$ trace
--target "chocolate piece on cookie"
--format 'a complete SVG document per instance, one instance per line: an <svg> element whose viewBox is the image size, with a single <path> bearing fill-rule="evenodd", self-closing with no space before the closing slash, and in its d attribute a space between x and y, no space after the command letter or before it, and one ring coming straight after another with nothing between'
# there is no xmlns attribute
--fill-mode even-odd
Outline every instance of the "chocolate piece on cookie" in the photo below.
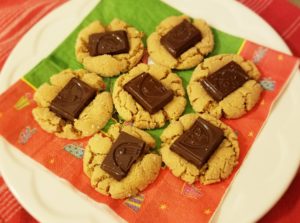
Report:
<svg viewBox="0 0 300 223"><path fill-rule="evenodd" d="M91 34L88 38L88 43L87 48L90 56L94 57L95 56L99 55L98 52L98 46L99 40L102 34L103 33L93 33L95 34Z"/></svg>
<svg viewBox="0 0 300 223"><path fill-rule="evenodd" d="M103 33L95 33L90 35L89 38L88 49L90 56L95 56L107 54L112 55L120 54L129 52L129 44L127 35L126 31L122 30L118 30L118 31L107 32Z"/></svg>
<svg viewBox="0 0 300 223"><path fill-rule="evenodd" d="M218 147L224 138L224 134L221 129L213 125L207 121L199 117L195 122L192 127L183 134L171 145L170 150L178 154L188 161L195 165L199 168L207 161L212 154Z"/></svg>
<svg viewBox="0 0 300 223"><path fill-rule="evenodd" d="M180 16L172 16L168 17L162 21L160 23L156 28L155 32L150 35L147 40L147 49L151 59L156 63L167 67L171 69L183 70L192 68L198 65L214 48L214 39L212 30L204 20L200 19L192 19L187 16L184 15Z"/></svg>
<svg viewBox="0 0 300 223"><path fill-rule="evenodd" d="M222 116L229 119L233 119L241 117L251 110L252 110L259 100L263 89L259 83L260 73L255 64L251 61L246 59L239 55L233 54L222 54L207 58L200 64L194 70L187 88L189 99L194 111L200 113L207 113L217 118L221 118Z"/></svg>
<svg viewBox="0 0 300 223"><path fill-rule="evenodd" d="M172 91L165 88L159 81L154 78L148 73L142 73L142 74L131 80L126 84L124 85L124 89L130 94L131 94L136 101L146 110L151 114L155 113L161 109L172 100L174 95Z"/></svg>
<svg viewBox="0 0 300 223"><path fill-rule="evenodd" d="M144 34L140 31L121 20L117 19L113 19L106 27L99 21L94 21L81 30L78 34L75 46L75 53L77 61L82 64L85 69L91 72L94 72L103 77L112 77L128 71L140 62L144 54L144 45L142 39Z"/></svg>
<svg viewBox="0 0 300 223"><path fill-rule="evenodd" d="M145 142L133 136L132 136L125 132L121 132L119 136L112 146L109 153L108 153L101 166L102 169L115 179L119 181L125 177L128 173L131 167L146 150L147 152L147 147Z"/></svg>
<svg viewBox="0 0 300 223"><path fill-rule="evenodd" d="M116 109L120 117L127 122L131 122L133 126L142 129L151 129L163 127L168 120L177 120L184 111L186 104L185 92L181 78L175 73L174 73L168 68L154 64L150 65L141 63L134 68L127 74L122 75L115 81L113 89L113 101Z"/></svg>
<svg viewBox="0 0 300 223"><path fill-rule="evenodd" d="M50 110L60 117L66 120L70 121L74 121L74 119L78 118L83 109L95 98L96 94L96 90L85 83L78 78L72 78L62 90L58 94L52 101L50 105Z"/></svg>
<svg viewBox="0 0 300 223"><path fill-rule="evenodd" d="M214 117L207 114L201 114L191 113L183 116L177 120L172 122L165 128L160 136L161 142L161 147L159 150L162 156L162 159L165 164L175 176L180 178L187 183L191 184L199 180L203 185L219 182L229 177L238 162L239 154L239 146L236 133L227 125Z"/></svg>
<svg viewBox="0 0 300 223"><path fill-rule="evenodd" d="M201 81L201 83L204 88L209 94L209 95L217 101L220 101L225 97L240 87L247 81L249 80L249 77L246 72L242 69L240 65L233 61L232 61L227 64L206 78Z"/></svg>
<svg viewBox="0 0 300 223"><path fill-rule="evenodd" d="M156 144L155 140L149 133L129 125L122 125L118 123L110 126L107 133L102 132L91 137L87 145L86 146L83 158L83 171L90 179L91 186L99 193L110 196L115 199L119 199L134 196L141 192L156 179L160 171L162 161L159 154L152 153L148 150L151 148L154 149Z"/></svg>
<svg viewBox="0 0 300 223"><path fill-rule="evenodd" d="M177 25L172 29L165 35L161 37L160 42L173 57L177 58L183 53L187 50L189 49L197 43L201 41L202 37L201 32L194 26L189 22L187 20L183 20L180 24Z"/></svg>
<svg viewBox="0 0 300 223"><path fill-rule="evenodd" d="M93 135L105 126L108 121L111 117L113 109L113 105L111 96L109 92L105 91L105 84L101 77L94 73L89 72L85 70L73 70L67 69L51 76L49 82L42 84L36 91L34 95L34 100L37 105L32 111L33 116L35 120L40 126L44 130L61 138L72 139L78 139Z"/></svg>

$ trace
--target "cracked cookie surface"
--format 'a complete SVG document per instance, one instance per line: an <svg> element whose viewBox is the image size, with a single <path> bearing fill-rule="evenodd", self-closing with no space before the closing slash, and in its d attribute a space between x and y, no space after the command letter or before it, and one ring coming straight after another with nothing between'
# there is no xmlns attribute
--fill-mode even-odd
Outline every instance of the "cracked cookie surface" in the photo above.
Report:
<svg viewBox="0 0 300 223"><path fill-rule="evenodd" d="M205 55L206 55L212 51L214 46L214 40L212 32L210 28L206 22L200 19L194 19L193 21L187 16L183 15L181 16L172 16L167 18L160 23L157 28L155 32L151 34L147 40L148 51L151 58L155 63L163 65L172 69L187 69L192 68L198 65L203 60ZM202 36L202 40L179 56L178 58L175 58L161 45L160 40L163 35L164 35L174 27L182 22L184 20L188 20L201 32Z"/></svg>
<svg viewBox="0 0 300 223"><path fill-rule="evenodd" d="M77 139L93 135L105 126L108 121L111 117L113 109L111 94L108 92L99 92L99 90L105 89L105 84L100 76L94 73L91 73L85 70L75 70L75 71L68 69L50 77L50 83L45 83L38 88L34 96L34 99L37 104L37 107L33 109L32 113L35 119L39 124L41 128L50 133L53 133L60 138ZM90 86L98 90L97 95L81 113L78 119L75 119L73 123L65 121L54 113L50 111L49 107L51 102L72 78L76 77Z"/></svg>
<svg viewBox="0 0 300 223"><path fill-rule="evenodd" d="M259 83L257 82L260 76L260 73L253 62L246 60L242 57L238 55L227 54L225 55L219 55L211 57L206 59L200 64L196 68L193 73L189 83L187 87L187 91L191 105L196 112L202 113L206 112L218 118L222 116L226 118L231 119L238 118L245 114L253 108L256 104L260 98L261 93L263 89ZM249 80L245 82L242 86L227 96L222 100L218 102L213 99L206 91L202 86L200 82L202 79L213 73L230 62L233 61L240 65L250 78Z"/></svg>
<svg viewBox="0 0 300 223"><path fill-rule="evenodd" d="M94 72L104 77L110 77L118 75L122 73L126 72L136 65L141 59L143 55L144 49L143 43L142 41L143 33L132 27L128 25L124 22L118 19L114 19L107 27L103 26L100 21L95 21L90 24L79 33L76 41L75 50L76 57L79 62L83 64L84 68L92 72ZM115 55L110 55L106 54L97 56L90 56L88 49L88 40L90 35L96 33L100 33L108 31L116 31L118 30L125 30L127 33L130 48L128 53L124 53Z"/></svg>
<svg viewBox="0 0 300 223"><path fill-rule="evenodd" d="M179 177L187 183L191 184L198 180L204 185L218 182L228 177L231 173L238 162L239 152L239 148L237 136L231 128L219 120L207 114L188 114L183 116L177 121L171 122L169 126L164 130L160 138L161 138L162 144L160 150L162 156L162 160L175 176ZM198 117L200 117L208 121L212 124L222 129L225 137L222 142L206 163L200 169L177 154L170 150L170 147L175 140L192 126Z"/></svg>
<svg viewBox="0 0 300 223"><path fill-rule="evenodd" d="M170 69L157 65L153 65L139 64L128 73L121 76L117 79L114 85L113 94L113 101L116 109L120 116L126 121L132 122L135 127L143 129L149 129L158 128L163 127L167 120L174 120L178 119L185 109L186 104L185 91L182 82L181 78L174 73L172 73ZM172 90L174 94L173 100L166 105L159 111L151 115L151 114L144 109L141 105L137 103L129 93L122 88L128 82L144 72L149 73L153 77L161 82L161 84L168 89Z"/></svg>
<svg viewBox="0 0 300 223"><path fill-rule="evenodd" d="M113 142L116 140L121 131L125 132L144 141L149 146L154 149L155 145L155 140L149 134L144 131L131 126L126 126L119 124L114 124L108 130L107 134L103 133L97 134L90 139L85 149L83 160L83 169L86 175L90 178L92 187L97 191L102 194L110 196L116 199L120 199L136 195L156 179L160 170L162 161L160 155L149 153L140 158L137 162L133 164L127 176L120 181L118 181L113 178L103 170L100 168L101 164L109 152Z"/></svg>

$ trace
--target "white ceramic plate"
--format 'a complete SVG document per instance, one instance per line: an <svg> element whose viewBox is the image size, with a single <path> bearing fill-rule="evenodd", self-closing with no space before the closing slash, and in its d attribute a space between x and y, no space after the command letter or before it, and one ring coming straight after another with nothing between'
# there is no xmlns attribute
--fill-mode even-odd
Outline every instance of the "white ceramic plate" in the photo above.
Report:
<svg viewBox="0 0 300 223"><path fill-rule="evenodd" d="M300 75L298 71L273 110L268 122L253 146L234 181L223 203L215 215L214 222L252 222L257 220L272 207L284 192L290 183L298 168L300 161L300 140L298 128L300 121L299 111L300 105L300 95L298 89L300 85ZM8 185L21 204L35 217L42 222L118 222L124 221L106 206L95 202L77 191L68 183L60 179L7 143L0 138L0 164L1 172ZM52 51L80 22L93 7L97 4L98 0L72 0L52 12L30 30L19 43L11 54L4 67L0 76L0 93L6 89ZM222 30L254 41L287 53L291 52L272 28L259 17L240 4L232 0L221 1L217 0L166 0L166 2L191 16L204 18L212 25Z"/></svg>

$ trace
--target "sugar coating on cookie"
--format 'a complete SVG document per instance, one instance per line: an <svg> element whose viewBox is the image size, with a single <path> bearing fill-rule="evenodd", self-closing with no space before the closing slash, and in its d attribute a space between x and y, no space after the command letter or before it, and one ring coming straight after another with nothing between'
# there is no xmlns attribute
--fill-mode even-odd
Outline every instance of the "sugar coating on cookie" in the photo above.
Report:
<svg viewBox="0 0 300 223"><path fill-rule="evenodd" d="M118 19L115 19L107 26L102 25L100 21L95 21L93 22L83 29L79 33L76 41L75 50L76 57L79 62L83 64L84 68L89 71L94 72L104 77L110 77L118 75L122 73L126 72L136 65L141 59L143 55L144 51L144 47L142 41L143 33L139 31L135 28ZM106 54L97 56L90 56L88 49L89 36L96 33L103 33L107 31L117 31L122 30L126 31L129 43L129 52L114 55L110 55Z"/></svg>
<svg viewBox="0 0 300 223"><path fill-rule="evenodd" d="M172 73L170 69L157 65L153 65L139 64L128 73L121 76L117 79L114 85L113 92L113 102L118 113L125 121L132 122L133 126L143 129L150 129L163 127L167 120L174 120L178 119L185 109L186 104L185 91L182 82L181 78L174 73ZM140 104L138 104L128 92L124 90L123 86L128 82L133 79L145 72L148 73L157 80L166 88L173 91L174 95L173 99L159 111L153 114L151 114L144 109Z"/></svg>
<svg viewBox="0 0 300 223"><path fill-rule="evenodd" d="M61 138L73 139L77 139L93 135L94 134L103 128L111 117L113 109L113 105L111 95L109 92L99 91L105 89L105 84L100 76L94 73L91 73L85 70L72 70L68 69L50 77L50 83L45 83L38 88L34 95L34 99L38 106L32 110L33 117L39 124L41 128L50 133L52 133ZM77 78L98 91L96 97L83 109L78 118L71 122L64 120L51 111L50 110L50 105L52 101L67 84L73 78Z"/></svg>
<svg viewBox="0 0 300 223"><path fill-rule="evenodd" d="M161 167L161 156L150 153L146 154L135 162L130 169L126 177L119 181L116 180L107 173L100 167L107 154L109 153L113 143L118 137L121 131L125 132L137 138L142 140L151 148L155 148L155 141L153 137L144 131L131 126L126 126L119 124L114 124L109 129L107 133L101 133L97 134L90 139L85 149L83 160L83 169L85 173L90 179L92 187L101 194L109 196L116 199L120 199L133 196L144 190L145 188L157 178Z"/></svg>
<svg viewBox="0 0 300 223"><path fill-rule="evenodd" d="M201 113L208 113L218 118L222 116L229 119L239 118L245 114L253 108L259 100L263 89L258 82L260 75L260 73L255 65L252 61L246 60L241 56L233 54L224 54L215 56L205 59L202 63L198 65L194 71L187 87L187 91L191 105L196 112ZM232 61L238 64L247 74L250 78L243 85L218 102L213 99L201 84L202 80Z"/></svg>
<svg viewBox="0 0 300 223"><path fill-rule="evenodd" d="M188 16L183 15L181 16L173 16L169 17L164 20L157 26L156 31L151 34L147 40L147 45L149 54L151 58L155 63L163 65L172 69L179 69L179 70L192 68L196 66L203 61L205 55L206 55L212 51L214 46L214 41L213 34L210 28L206 22L200 19L191 20ZM202 37L201 41L183 53L177 58L173 57L165 48L160 41L162 36L166 34L173 28L185 20L191 22L201 33Z"/></svg>
<svg viewBox="0 0 300 223"><path fill-rule="evenodd" d="M227 178L232 172L238 162L239 152L239 148L237 136L231 128L219 120L207 114L188 114L183 116L177 121L171 122L169 126L165 129L160 137L162 142L160 152L162 156L162 160L175 176L180 178L186 182L191 184L198 180L204 185L219 182ZM217 149L205 164L200 168L198 168L193 164L189 162L177 154L170 150L170 147L176 139L180 136L192 126L198 118L199 116L224 131L224 137L225 137Z"/></svg>

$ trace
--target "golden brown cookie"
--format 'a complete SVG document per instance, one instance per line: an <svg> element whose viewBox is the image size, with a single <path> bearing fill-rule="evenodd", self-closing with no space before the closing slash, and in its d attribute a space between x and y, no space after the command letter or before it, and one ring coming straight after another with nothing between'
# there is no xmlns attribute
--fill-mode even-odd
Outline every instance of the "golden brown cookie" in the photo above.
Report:
<svg viewBox="0 0 300 223"><path fill-rule="evenodd" d="M141 59L143 55L144 49L143 43L142 41L143 33L139 31L133 27L118 19L114 19L107 27L103 26L100 21L95 21L90 24L79 33L76 42L75 51L76 57L79 62L83 64L84 68L89 71L94 72L104 77L110 77L118 75L122 73L126 72L136 65ZM130 48L128 53L123 53L114 55L110 55L106 54L97 56L90 56L88 51L88 47L89 35L97 33L103 33L107 31L116 31L118 30L125 30L127 33Z"/></svg>
<svg viewBox="0 0 300 223"><path fill-rule="evenodd" d="M141 130L131 126L123 126L119 124L115 124L110 127L107 134L101 133L97 134L90 139L84 153L83 162L83 169L86 175L90 178L92 187L97 191L102 194L110 196L116 199L120 199L133 196L144 190L145 188L157 178L161 167L161 157L156 154L149 153L140 158L137 162L132 165L126 177L119 181L116 180L103 170L100 167L103 161L107 155L113 143L122 131L142 140L151 148L155 148L155 140L147 133Z"/></svg>
<svg viewBox="0 0 300 223"><path fill-rule="evenodd" d="M198 180L203 184L211 184L226 179L231 173L238 162L239 152L239 148L237 136L231 128L219 120L207 114L188 114L183 116L177 121L171 122L169 126L164 130L161 136L162 146L161 144L160 152L162 156L162 160L175 176L179 177L187 183L191 184ZM170 150L170 147L176 139L180 136L192 126L198 117L202 118L221 129L224 131L224 137L225 137L217 149L205 164L200 169L180 156L176 153Z"/></svg>
<svg viewBox="0 0 300 223"><path fill-rule="evenodd" d="M153 65L139 64L128 73L121 76L116 80L113 91L113 102L118 113L125 121L132 122L135 127L143 129L149 129L158 128L163 127L167 120L174 120L178 119L185 109L186 103L185 92L180 77L173 73L168 68L157 65ZM160 110L152 115L144 109L141 105L137 103L129 93L123 88L126 83L140 75L145 72L148 73L157 80L166 88L173 91L174 95L173 100L166 105Z"/></svg>
<svg viewBox="0 0 300 223"><path fill-rule="evenodd" d="M32 112L35 120L38 122L42 129L59 137L70 139L77 139L93 135L105 126L108 121L111 117L113 108L112 99L109 92L102 91L105 85L101 77L100 77L94 73L91 73L85 70L75 70L75 71L68 69L50 77L50 84L45 83L38 88L34 96L37 106ZM74 122L67 122L58 116L49 109L51 102L72 78L78 78L91 87L98 90L96 97L90 102L80 114L78 119L75 119Z"/></svg>
<svg viewBox="0 0 300 223"><path fill-rule="evenodd" d="M155 32L151 34L147 40L147 45L149 54L151 58L154 62L158 64L163 65L172 69L179 69L179 70L192 68L198 65L203 60L204 56L211 52L214 46L214 40L212 32L210 28L206 22L200 19L191 20L188 16L183 15L181 16L172 16L167 18L160 23L157 27ZM202 40L179 56L178 58L173 57L163 46L160 41L161 37L163 36L174 27L182 22L184 20L190 21L200 32L202 36Z"/></svg>
<svg viewBox="0 0 300 223"><path fill-rule="evenodd" d="M191 105L196 112L201 113L206 112L218 118L222 116L229 119L238 118L250 111L256 104L260 98L261 93L263 89L262 88L258 81L260 73L254 63L245 59L239 55L231 54L227 54L225 55L219 55L208 58L198 65L194 71L187 87L187 91ZM205 78L227 64L232 61L236 62L246 73L251 78L247 81L239 88L218 102L211 97L203 87L200 82Z"/></svg>

